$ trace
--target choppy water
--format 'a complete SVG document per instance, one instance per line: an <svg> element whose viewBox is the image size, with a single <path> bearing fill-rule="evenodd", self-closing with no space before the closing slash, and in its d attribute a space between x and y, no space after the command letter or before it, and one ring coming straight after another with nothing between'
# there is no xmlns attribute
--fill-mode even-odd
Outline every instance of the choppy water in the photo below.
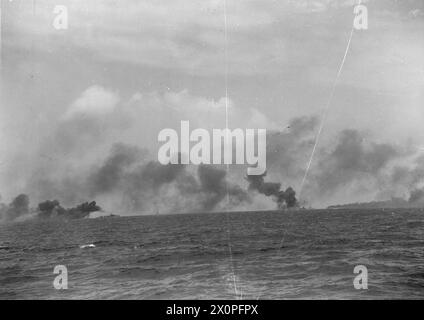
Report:
<svg viewBox="0 0 424 320"><path fill-rule="evenodd" d="M357 299L384 298L424 298L424 211L415 210L365 211L350 210L336 211L323 210L285 213L267 212L169 215L90 219L66 222L52 221L32 221L0 226L0 299L54 299L58 298L143 299L216 299L353 298ZM353 267L360 264L368 266L369 290L355 290L353 286ZM64 265L68 267L69 289L60 291L53 288L54 265ZM232 260L229 254L229 242L232 250ZM282 239L283 249L278 249Z"/></svg>

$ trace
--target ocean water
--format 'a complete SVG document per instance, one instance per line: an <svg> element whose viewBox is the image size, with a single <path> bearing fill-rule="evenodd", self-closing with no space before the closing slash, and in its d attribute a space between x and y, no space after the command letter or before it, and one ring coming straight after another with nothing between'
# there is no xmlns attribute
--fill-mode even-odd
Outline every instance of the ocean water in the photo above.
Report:
<svg viewBox="0 0 424 320"><path fill-rule="evenodd" d="M305 210L294 212L257 212L165 215L88 219L69 221L29 221L0 226L0 298L7 299L300 299L424 299L424 210ZM53 286L55 265L66 265L68 272L68 290L56 290ZM368 290L356 290L353 285L355 265L365 265L368 270Z"/></svg>

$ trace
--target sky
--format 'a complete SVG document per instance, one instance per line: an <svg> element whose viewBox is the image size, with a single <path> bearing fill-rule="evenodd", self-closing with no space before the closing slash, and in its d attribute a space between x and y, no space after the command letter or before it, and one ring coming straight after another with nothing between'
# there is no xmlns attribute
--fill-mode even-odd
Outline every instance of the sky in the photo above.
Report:
<svg viewBox="0 0 424 320"><path fill-rule="evenodd" d="M22 191L38 198L36 177L44 174L67 181L77 172L83 174L105 158L114 143L124 143L148 150L153 159L158 146L157 135L162 128L178 128L180 120L189 120L192 126L209 129L225 127L225 104L229 105L229 127L234 128L265 128L270 132L281 132L281 137L270 137L272 152L267 178L298 189L306 168L316 134L351 32L354 17L353 8L356 1L342 0L244 0L196 0L154 1L70 0L60 3L48 0L2 0L0 140L0 193L5 203ZM393 196L404 196L411 186L409 181L401 191L389 187L394 167L413 172L424 146L424 36L424 3L420 0L362 0L369 10L368 30L355 30L317 148L317 160L312 163L310 177L306 183L304 195L309 204L319 207L337 203L373 200ZM64 5L68 8L68 30L56 30L53 26L55 5ZM243 182L241 168L233 167L228 177ZM334 176L337 167L343 177ZM344 151L343 144L353 147Z"/></svg>

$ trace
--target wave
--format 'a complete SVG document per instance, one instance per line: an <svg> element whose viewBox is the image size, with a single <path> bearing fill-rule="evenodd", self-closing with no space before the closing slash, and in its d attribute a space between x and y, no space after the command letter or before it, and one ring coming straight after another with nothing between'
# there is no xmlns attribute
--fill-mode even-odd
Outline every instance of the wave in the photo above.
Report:
<svg viewBox="0 0 424 320"><path fill-rule="evenodd" d="M89 248L93 248L97 247L93 244L84 244L86 245L81 245L80 248L82 249Z"/></svg>

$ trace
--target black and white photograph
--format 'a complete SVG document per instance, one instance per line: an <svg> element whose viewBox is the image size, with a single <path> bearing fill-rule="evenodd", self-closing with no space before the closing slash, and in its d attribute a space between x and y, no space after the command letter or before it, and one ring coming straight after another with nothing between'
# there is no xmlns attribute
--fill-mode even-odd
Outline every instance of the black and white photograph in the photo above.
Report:
<svg viewBox="0 0 424 320"><path fill-rule="evenodd" d="M423 300L424 292L424 0L1 0L0 70L1 74L0 117L0 300L161 300L166 306L157 311L158 316L193 319L208 315L255 315L258 320L265 309L257 305L264 300ZM182 301L221 301L205 309Z"/></svg>

